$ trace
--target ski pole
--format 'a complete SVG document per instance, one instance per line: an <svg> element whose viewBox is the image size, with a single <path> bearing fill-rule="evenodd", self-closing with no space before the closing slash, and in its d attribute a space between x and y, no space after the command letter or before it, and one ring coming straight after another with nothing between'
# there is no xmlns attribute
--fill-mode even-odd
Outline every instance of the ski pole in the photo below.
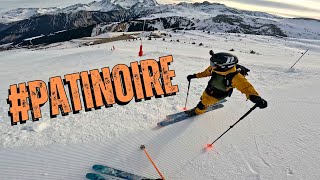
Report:
<svg viewBox="0 0 320 180"><path fill-rule="evenodd" d="M294 67L296 63L298 63L301 59L308 51L310 49L307 49L305 53L291 66L290 69Z"/></svg>
<svg viewBox="0 0 320 180"><path fill-rule="evenodd" d="M191 81L192 80L189 80L188 87L186 100L184 110L187 110L186 105L187 107L187 102L189 94L190 87Z"/></svg>
<svg viewBox="0 0 320 180"><path fill-rule="evenodd" d="M142 149L152 164L153 166L156 170L159 175L162 179L163 180L165 180L164 176L163 176L153 161L152 158L151 158L146 150L145 145L141 145L140 147L141 151Z"/></svg>
<svg viewBox="0 0 320 180"><path fill-rule="evenodd" d="M240 118L237 122L230 126L228 130L227 130L221 135L212 143L211 144L207 144L207 147L212 147L213 144L218 140L231 129L238 123L243 119L255 109L257 108L257 105L254 105L249 111Z"/></svg>

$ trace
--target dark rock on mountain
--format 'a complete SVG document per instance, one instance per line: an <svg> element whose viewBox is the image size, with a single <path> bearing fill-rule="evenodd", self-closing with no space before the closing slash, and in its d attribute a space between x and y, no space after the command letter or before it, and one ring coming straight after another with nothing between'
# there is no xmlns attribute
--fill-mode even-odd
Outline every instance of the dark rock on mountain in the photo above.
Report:
<svg viewBox="0 0 320 180"><path fill-rule="evenodd" d="M47 35L32 39L28 40L25 40L18 44L21 46L26 46L33 45L31 46L40 45L45 45L54 43L67 41L83 37L90 37L93 29L96 26L94 25L90 25L90 26L73 29L65 31L58 32L53 34Z"/></svg>
<svg viewBox="0 0 320 180"><path fill-rule="evenodd" d="M0 23L0 32L3 31L9 27L7 26L9 25L5 24Z"/></svg>
<svg viewBox="0 0 320 180"><path fill-rule="evenodd" d="M78 12L66 14L67 13L61 13L53 15L43 15L28 19L20 21L16 23L10 27L2 31L0 35L0 44L3 44L13 42L17 43L22 41L24 39L37 36L44 35L48 35L55 32L73 29L81 27L84 27L104 22L108 22L123 21L128 19L128 14L124 11L97 12L79 11Z"/></svg>

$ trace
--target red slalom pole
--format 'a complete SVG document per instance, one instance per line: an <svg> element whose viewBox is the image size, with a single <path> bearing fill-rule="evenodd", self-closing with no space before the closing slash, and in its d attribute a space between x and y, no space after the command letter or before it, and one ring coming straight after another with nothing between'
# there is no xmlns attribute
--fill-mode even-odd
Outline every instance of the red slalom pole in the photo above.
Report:
<svg viewBox="0 0 320 180"><path fill-rule="evenodd" d="M156 170L159 175L162 179L163 180L165 180L164 176L162 174L155 164L151 157L149 155L147 151L146 150L145 146L143 144L142 146L141 144L140 149L143 150L146 155L151 163L152 163L153 166Z"/></svg>
<svg viewBox="0 0 320 180"><path fill-rule="evenodd" d="M143 47L141 43L139 53L138 54L140 57L143 56Z"/></svg>

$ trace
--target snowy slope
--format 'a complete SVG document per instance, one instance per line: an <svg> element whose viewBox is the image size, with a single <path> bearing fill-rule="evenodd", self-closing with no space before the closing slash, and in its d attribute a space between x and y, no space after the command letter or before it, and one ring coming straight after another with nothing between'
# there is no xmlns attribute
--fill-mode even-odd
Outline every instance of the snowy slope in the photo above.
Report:
<svg viewBox="0 0 320 180"><path fill-rule="evenodd" d="M313 40L246 35L228 34L209 34L196 31L188 31L184 33L174 33L172 38L144 41L145 56L141 58L137 57L140 41L122 41L86 47L77 47L78 42L70 42L44 50L33 51L29 50L18 50L1 52L0 71L2 79L0 86L0 135L0 174L2 179L84 179L86 173L91 172L90 167L97 162L149 177L157 177L157 174L139 148L140 144L145 144L150 154L167 179L215 179L219 180L230 179L259 179L263 180L276 179L319 179L320 157L319 143L320 133L319 93L320 63L318 59L320 52L320 40ZM180 92L175 96L135 103L131 102L125 106L116 105L110 108L50 119L47 105L43 106L44 118L37 122L30 122L12 127L7 114L8 106L6 102L8 85L38 79L48 81L49 77L104 67L111 67L120 63L126 64L144 59L155 58L169 54L173 54L174 62L170 67L177 72L172 84L179 85ZM215 144L215 149L207 152L202 150L205 144L210 143L247 111L253 104L237 91L228 100L224 108L201 116L160 129L155 128L156 123L164 119L165 115L180 111L184 105L187 87L186 75L202 71L209 65L208 52L210 48L216 52L229 50L235 48L235 53L239 58L241 63L251 69L249 80L269 103L269 107L263 110L257 109ZM196 105L209 79L205 78L192 81L188 105L189 109ZM311 49L297 66L295 70L287 70L301 55L307 48ZM175 40L179 38L180 42L170 42L170 39ZM111 46L115 46L116 51L110 51ZM249 54L250 49L259 54ZM23 172L23 178L17 171ZM205 46L197 46L201 42Z"/></svg>

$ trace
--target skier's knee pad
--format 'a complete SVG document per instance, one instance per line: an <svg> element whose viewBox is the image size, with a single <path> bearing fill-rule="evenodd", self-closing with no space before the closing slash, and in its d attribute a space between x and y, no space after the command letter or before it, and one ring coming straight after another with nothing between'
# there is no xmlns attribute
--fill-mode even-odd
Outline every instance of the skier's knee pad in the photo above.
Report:
<svg viewBox="0 0 320 180"><path fill-rule="evenodd" d="M206 106L200 101L197 106L197 108L199 108L201 110L205 110L206 108Z"/></svg>

